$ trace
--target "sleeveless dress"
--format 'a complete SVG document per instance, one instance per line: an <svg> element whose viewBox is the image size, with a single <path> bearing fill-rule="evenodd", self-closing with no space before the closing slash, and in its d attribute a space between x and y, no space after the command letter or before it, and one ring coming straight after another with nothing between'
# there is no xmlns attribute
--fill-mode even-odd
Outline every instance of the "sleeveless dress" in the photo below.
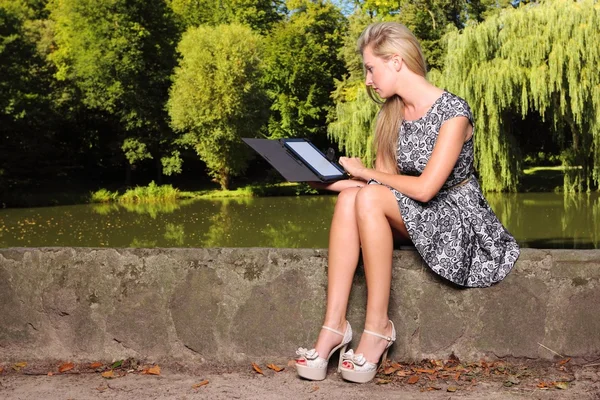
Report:
<svg viewBox="0 0 600 400"><path fill-rule="evenodd" d="M398 203L406 228L415 247L427 265L439 275L459 285L469 287L487 287L501 280L510 272L520 253L519 245L497 218L484 197L474 173L473 160L473 138L471 137L463 146L457 161L448 179L435 197L426 203L414 200L386 185L393 193ZM400 174L417 176L422 173L431 155L442 124L452 118L464 116L474 125L471 110L465 100L446 91L434 103L424 116L414 121L403 121L400 128L397 155ZM368 184L382 184L375 180L370 180Z"/></svg>

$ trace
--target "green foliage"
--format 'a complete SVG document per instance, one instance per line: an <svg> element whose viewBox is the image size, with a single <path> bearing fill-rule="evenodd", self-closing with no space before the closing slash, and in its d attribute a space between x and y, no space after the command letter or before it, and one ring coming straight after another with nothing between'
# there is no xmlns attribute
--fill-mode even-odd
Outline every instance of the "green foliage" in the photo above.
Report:
<svg viewBox="0 0 600 400"><path fill-rule="evenodd" d="M338 8L325 1L298 0L288 2L288 7L292 9L290 17L275 26L266 39L265 69L264 80L272 103L271 108L272 113L269 122L269 134L270 138L295 137L307 137L323 141L326 136L326 121L329 111L333 105L330 94L334 88L334 79L340 79L344 71L343 63L338 54L346 27L345 19Z"/></svg>
<svg viewBox="0 0 600 400"><path fill-rule="evenodd" d="M172 202L176 200L178 196L178 189L173 188L171 185L156 185L153 180L147 187L136 187L133 189L128 189L123 195L119 197L119 202L124 203L147 203L168 202Z"/></svg>
<svg viewBox="0 0 600 400"><path fill-rule="evenodd" d="M252 29L260 31L268 31L272 24L280 20L285 9L283 0L172 0L166 0L177 17L181 25L185 28L203 25L209 25L213 26L238 22L250 26Z"/></svg>
<svg viewBox="0 0 600 400"><path fill-rule="evenodd" d="M180 142L193 147L201 159L206 163L209 175L225 189L229 186L230 178L243 172L247 166L248 150L239 138L257 136L266 119L266 100L260 83L261 71L262 38L244 25L233 24L214 27L202 27L191 28L184 34L178 48L181 55L179 67L176 69L167 108L174 128L182 134Z"/></svg>
<svg viewBox="0 0 600 400"><path fill-rule="evenodd" d="M121 148L130 164L134 164L139 161L150 158L151 160L152 156L148 151L146 144L141 142L135 138L126 138Z"/></svg>
<svg viewBox="0 0 600 400"><path fill-rule="evenodd" d="M95 203L105 203L112 202L117 200L119 196L118 192L111 192L104 188L92 193L90 197L90 202Z"/></svg>
<svg viewBox="0 0 600 400"><path fill-rule="evenodd" d="M555 136L565 138L566 147L562 156L564 166L581 166L565 176L565 191L586 191L600 183L600 77L597 70L600 60L600 47L589 44L600 42L600 5L592 1L549 0L494 15L481 24L465 28L462 33L456 32L450 34L448 40L448 53L443 74L436 79L438 83L468 100L475 114L476 126L475 142L476 148L476 164L486 190L513 190L517 187L519 163L518 154L506 120L507 113L514 111L524 116L531 110L536 110L543 117L552 119Z"/></svg>
<svg viewBox="0 0 600 400"><path fill-rule="evenodd" d="M120 130L103 132L104 135L112 135L108 140L122 143L122 149L131 165L152 155L158 156L172 145L172 133L168 128L166 112L164 108L170 82L169 77L175 62L175 43L179 35L172 16L164 1L124 0L50 0L48 4L54 32L54 49L48 57L56 67L56 79L64 82L70 96L76 96L92 112L105 114L114 117L120 124ZM117 136L119 132L126 132L127 138Z"/></svg>

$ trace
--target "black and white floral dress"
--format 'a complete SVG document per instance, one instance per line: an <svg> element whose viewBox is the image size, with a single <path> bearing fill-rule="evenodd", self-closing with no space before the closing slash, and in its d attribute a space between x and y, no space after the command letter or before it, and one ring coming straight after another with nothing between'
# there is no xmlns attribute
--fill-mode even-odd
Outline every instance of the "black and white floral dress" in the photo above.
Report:
<svg viewBox="0 0 600 400"><path fill-rule="evenodd" d="M520 253L519 247L515 240L499 221L484 197L474 173L473 162L473 138L464 144L456 164L447 180L437 195L427 203L416 201L390 187L397 201L408 232L414 245L426 263L433 271L456 284L468 287L487 287L501 280L510 272ZM442 124L452 118L465 116L473 123L472 113L466 100L445 91L422 118L412 121L403 121L400 130L398 146L398 166L401 174L417 176L422 173L431 155ZM368 184L381 184L372 179Z"/></svg>

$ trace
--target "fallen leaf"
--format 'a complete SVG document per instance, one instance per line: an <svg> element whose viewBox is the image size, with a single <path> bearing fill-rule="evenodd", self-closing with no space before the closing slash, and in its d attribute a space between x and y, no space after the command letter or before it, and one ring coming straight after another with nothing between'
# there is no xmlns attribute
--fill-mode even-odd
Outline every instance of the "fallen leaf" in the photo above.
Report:
<svg viewBox="0 0 600 400"><path fill-rule="evenodd" d="M15 370L18 371L22 368L26 367L27 366L27 362L18 362L20 363L16 363L11 367Z"/></svg>
<svg viewBox="0 0 600 400"><path fill-rule="evenodd" d="M202 386L204 386L208 384L210 382L207 380L203 380L203 381L196 384L192 385L192 388L196 389Z"/></svg>
<svg viewBox="0 0 600 400"><path fill-rule="evenodd" d="M0 375L4 370L4 368L2 367L0 367Z"/></svg>
<svg viewBox="0 0 600 400"><path fill-rule="evenodd" d="M399 369L393 366L387 366L389 367L385 367L383 373L386 375L390 375L397 371Z"/></svg>
<svg viewBox="0 0 600 400"><path fill-rule="evenodd" d="M263 375L264 375L263 371L262 370L256 363L252 362L252 366L254 370L255 371L260 374Z"/></svg>
<svg viewBox="0 0 600 400"><path fill-rule="evenodd" d="M95 369L99 368L103 366L103 364L99 362L95 362L91 364L90 363L90 368Z"/></svg>
<svg viewBox="0 0 600 400"><path fill-rule="evenodd" d="M160 375L160 369L159 365L156 365L147 369L143 370L143 374Z"/></svg>
<svg viewBox="0 0 600 400"><path fill-rule="evenodd" d="M449 386L447 389L448 392L456 392L458 389L454 386Z"/></svg>
<svg viewBox="0 0 600 400"><path fill-rule="evenodd" d="M566 382L555 382L554 385L556 388L561 389L568 389L568 383Z"/></svg>
<svg viewBox="0 0 600 400"><path fill-rule="evenodd" d="M572 359L570 358L566 358L568 359L564 359L559 362L559 365L563 365L567 363Z"/></svg>
<svg viewBox="0 0 600 400"><path fill-rule="evenodd" d="M430 391L435 390L441 390L442 387L437 385L431 385L433 386L429 386L426 390Z"/></svg>
<svg viewBox="0 0 600 400"><path fill-rule="evenodd" d="M401 364L400 364L396 362L392 362L390 365L390 366L395 368L398 369L402 368Z"/></svg>
<svg viewBox="0 0 600 400"><path fill-rule="evenodd" d="M319 386L316 385L315 384L310 392L311 393L315 392L315 391L319 390Z"/></svg>
<svg viewBox="0 0 600 400"><path fill-rule="evenodd" d="M74 364L72 362L69 362L61 364L58 369L59 373L62 373L73 369L74 368Z"/></svg>
<svg viewBox="0 0 600 400"><path fill-rule="evenodd" d="M114 374L113 370L109 370L102 373L101 375L103 378L110 379L115 377Z"/></svg>
<svg viewBox="0 0 600 400"><path fill-rule="evenodd" d="M418 369L415 371L421 373L432 374L436 372L436 371L432 369Z"/></svg>
<svg viewBox="0 0 600 400"><path fill-rule="evenodd" d="M275 371L276 372L280 372L285 369L273 364L267 364L267 367L270 369Z"/></svg>
<svg viewBox="0 0 600 400"><path fill-rule="evenodd" d="M398 376L404 377L410 375L410 373L408 373L405 371L397 371L396 374Z"/></svg>
<svg viewBox="0 0 600 400"><path fill-rule="evenodd" d="M390 379L385 379L379 378L377 379L376 379L375 383L379 385L387 384L392 382L392 380Z"/></svg>
<svg viewBox="0 0 600 400"><path fill-rule="evenodd" d="M51 371L47 373L47 376L53 376L53 371L52 373Z"/></svg>
<svg viewBox="0 0 600 400"><path fill-rule="evenodd" d="M414 384L418 382L420 377L418 375L414 375L410 377L407 382L409 383L407 384Z"/></svg>
<svg viewBox="0 0 600 400"><path fill-rule="evenodd" d="M113 369L117 368L121 366L123 362L123 360L119 360L115 362L114 362L111 367Z"/></svg>

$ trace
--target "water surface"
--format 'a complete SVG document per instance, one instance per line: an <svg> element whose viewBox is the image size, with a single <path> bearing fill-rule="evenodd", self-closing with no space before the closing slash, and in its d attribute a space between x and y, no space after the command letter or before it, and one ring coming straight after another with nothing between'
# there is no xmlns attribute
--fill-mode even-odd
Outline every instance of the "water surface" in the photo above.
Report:
<svg viewBox="0 0 600 400"><path fill-rule="evenodd" d="M331 217L336 196L300 196L210 200L198 200L194 202L178 202L165 205L127 206L113 204L69 206L0 210L0 247L74 246L79 247L259 247L326 248ZM487 198L498 217L523 247L552 248L600 248L600 198L598 194L566 196L553 193L524 193L520 194L488 194Z"/></svg>

